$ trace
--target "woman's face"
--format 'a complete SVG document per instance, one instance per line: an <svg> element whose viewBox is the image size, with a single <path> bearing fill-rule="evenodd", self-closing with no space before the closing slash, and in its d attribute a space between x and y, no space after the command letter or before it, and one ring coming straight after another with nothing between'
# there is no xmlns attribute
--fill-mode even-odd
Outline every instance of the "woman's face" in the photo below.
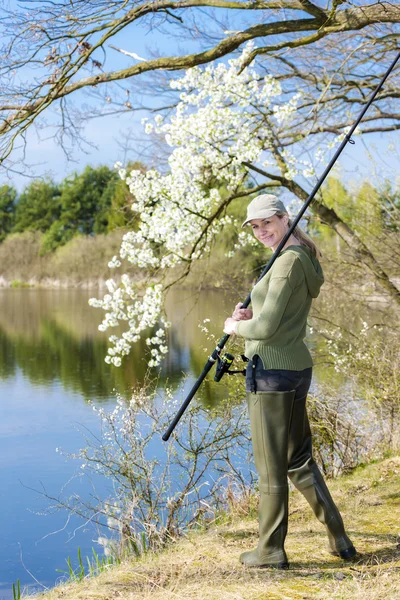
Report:
<svg viewBox="0 0 400 600"><path fill-rule="evenodd" d="M275 250L284 236L288 229L288 216L278 217L276 214L266 219L254 219L249 221L256 239L266 246Z"/></svg>

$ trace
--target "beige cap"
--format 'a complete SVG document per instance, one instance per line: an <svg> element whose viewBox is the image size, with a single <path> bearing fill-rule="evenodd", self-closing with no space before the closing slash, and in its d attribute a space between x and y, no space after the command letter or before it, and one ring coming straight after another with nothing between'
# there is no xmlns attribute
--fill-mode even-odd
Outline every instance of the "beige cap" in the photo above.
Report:
<svg viewBox="0 0 400 600"><path fill-rule="evenodd" d="M247 217L241 226L243 227L250 221L254 219L263 219L268 218L279 212L283 212L288 213L284 205L276 196L269 194L263 194L254 198L249 204L247 208Z"/></svg>

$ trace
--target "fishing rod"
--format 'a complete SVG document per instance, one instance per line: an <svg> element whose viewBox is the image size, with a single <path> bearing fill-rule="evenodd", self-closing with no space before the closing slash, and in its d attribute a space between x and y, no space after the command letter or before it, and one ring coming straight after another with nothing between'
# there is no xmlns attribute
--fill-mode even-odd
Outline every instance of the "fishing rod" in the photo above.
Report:
<svg viewBox="0 0 400 600"><path fill-rule="evenodd" d="M361 121L375 99L400 57L400 51L377 86L370 99L346 135L320 178L309 195L300 211L257 280L256 284L268 273L283 248L324 181L347 144L347 143L354 144L355 143L351 136ZM203 370L165 433L162 437L163 441L168 441L173 431L210 370L217 362L217 372L214 378L215 381L220 381L223 375L230 372L229 368L233 361L233 356L229 354L225 354L221 359L221 352L229 339L231 335L225 334L221 339L207 361ZM242 308L247 308L251 302L251 292L242 304Z"/></svg>

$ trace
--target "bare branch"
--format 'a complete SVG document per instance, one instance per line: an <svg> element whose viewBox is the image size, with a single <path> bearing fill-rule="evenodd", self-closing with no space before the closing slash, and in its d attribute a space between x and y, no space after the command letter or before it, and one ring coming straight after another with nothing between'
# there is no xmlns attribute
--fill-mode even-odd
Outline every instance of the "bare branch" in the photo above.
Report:
<svg viewBox="0 0 400 600"><path fill-rule="evenodd" d="M262 56L290 67L290 63L281 53L288 49L299 50L331 38L377 25L400 23L400 8L389 2L378 2L362 7L341 8L348 3L335 2L323 9L308 0L238 2L222 0L160 0L156 2L140 2L133 6L125 0L115 0L109 4L92 0L88 2L62 3L47 3L35 12L33 20L29 14L3 11L2 25L4 29L3 44L1 74L6 77L5 83L0 89L0 134L3 138L2 149L2 162L11 155L17 141L48 108L81 89L94 89L126 80L131 81L139 75L169 71L178 71L211 62L237 51L246 41L273 37L274 42L255 49L249 60ZM215 42L204 51L188 54L152 58L146 61L134 53L109 44L110 39L129 26L141 22L151 27L165 25L186 29L191 36L198 27L197 21L193 21L193 27L185 25L182 15L195 16L196 12L205 9L252 16L258 14L260 22L237 28L236 32L226 37L222 25L207 40ZM107 43L114 49L141 62L123 69L101 71L106 56L104 48ZM303 77L319 88L325 73L315 74L311 68L307 73L296 66L290 77ZM320 90L320 104L327 93L338 85L336 74L332 74ZM25 83L15 79L15 72L27 73L26 68L36 69L37 77ZM383 38L385 43L395 45L396 39L393 31ZM303 12L305 18L288 17L291 11ZM362 95L365 83L361 80L357 84ZM347 81L343 63L340 69ZM347 102L358 102L353 98L349 97ZM103 57L99 61L98 52L103 52ZM358 56L360 52L351 50Z"/></svg>

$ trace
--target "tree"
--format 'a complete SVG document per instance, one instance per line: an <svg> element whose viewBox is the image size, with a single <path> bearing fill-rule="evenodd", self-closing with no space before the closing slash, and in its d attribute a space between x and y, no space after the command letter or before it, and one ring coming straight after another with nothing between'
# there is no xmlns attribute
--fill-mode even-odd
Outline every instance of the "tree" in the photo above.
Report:
<svg viewBox="0 0 400 600"><path fill-rule="evenodd" d="M102 330L117 326L122 321L128 322L130 329L120 337L111 336L108 361L117 365L146 328L156 325L162 310L165 272L184 265L187 274L194 262L205 255L214 239L227 224L238 226L227 211L234 200L247 197L250 191L246 185L249 175L254 172L263 176L263 180L251 189L255 193L278 186L286 188L304 201L308 191L293 179L314 176L314 166L302 156L295 155L281 144L282 133L290 129L297 118L297 108L302 99L299 94L284 98L281 86L271 75L261 77L256 67L245 67L254 47L248 43L241 57L228 64L189 69L183 78L170 84L180 92L180 101L174 113L164 120L160 114L145 125L148 134L163 135L172 149L169 159L169 171L163 172L152 169L144 174L138 170L120 169L120 175L127 183L135 199L132 209L140 216L139 228L124 235L119 257L114 257L111 265L118 266L126 259L149 274L151 282L144 291L137 282L124 275L120 285L111 280L108 284L109 292L102 301L92 301L93 305L103 307L106 312ZM313 205L315 215L335 229L359 257L359 261L381 279L381 285L400 305L400 294L387 273L363 242L335 211L316 199ZM151 364L157 364L165 350L165 328L161 327L157 336L148 339L152 355ZM244 231L238 240L245 244L252 236Z"/></svg>
<svg viewBox="0 0 400 600"><path fill-rule="evenodd" d="M389 181L385 181L382 190L380 190L380 203L382 212L381 217L387 229L394 232L400 232L400 187L394 188Z"/></svg>
<svg viewBox="0 0 400 600"><path fill-rule="evenodd" d="M14 225L15 211L15 201L17 197L16 189L8 185L4 185L0 187L0 243L4 240L8 233L10 233Z"/></svg>
<svg viewBox="0 0 400 600"><path fill-rule="evenodd" d="M60 212L60 188L52 181L49 179L45 180L36 180L26 187L20 196L16 206L14 232L21 232L26 230L39 231L43 232L49 229L54 222L59 218Z"/></svg>
<svg viewBox="0 0 400 600"><path fill-rule="evenodd" d="M78 234L89 235L107 232L108 218L112 199L108 191L109 185L118 181L117 173L105 166L94 168L87 166L81 174L75 173L63 181L60 187L61 194L59 201L60 208L57 219L46 227L46 232L42 242L42 249L44 253L53 251L58 247L65 244Z"/></svg>
<svg viewBox="0 0 400 600"><path fill-rule="evenodd" d="M39 124L41 115L49 107L57 108L59 139L67 151L66 136L78 136L83 120L101 112L144 109L131 90L152 94L150 109L160 111L159 117L176 114L193 88L189 74L197 76L199 65L209 64L210 73L223 69L227 58L240 56L228 86L235 81L245 96L232 98L232 102L243 110L255 87L270 79L279 91L275 99L275 113L271 112L264 97L257 98L251 106L253 122L242 122L244 130L227 138L233 142L230 153L218 148L220 129L212 114L209 123L216 123L215 140L208 139L209 148L214 143L214 158L223 171L218 186L229 179L230 196L222 201L215 186L209 195L200 193L193 165L186 161L185 167L193 180L187 196L196 202L182 204L188 215L182 236L176 222L166 246L166 237L153 227L153 216L146 209L154 207L154 214L168 223L178 207L169 204L161 214L161 199L174 197L165 180L148 173L145 178L127 177L131 192L140 196L145 189L149 194L147 205L143 199L134 204L145 208L150 221L124 239L122 257L129 256L140 240L137 265L149 269L161 269L178 259L188 265L209 247L210 239L218 231L230 203L242 193L245 180L252 172L256 192L267 187L283 188L302 200L307 197L318 161L313 158L325 144L324 135L332 138L330 143L344 135L396 53L400 8L389 2L350 3L344 0L322 1L317 5L309 0L270 0L247 3L222 0L192 0L129 4L122 0L103 4L100 0L72 3L63 2L39 7L32 25L30 13L10 13L3 21L5 32L3 74L9 79L2 106L4 118L0 131L3 141L2 155L5 162L18 140L32 124ZM135 54L110 44L111 39L126 28L141 24L157 28L161 35L179 34L180 41L193 35L199 42L199 52L143 60ZM315 217L333 229L344 241L364 268L368 269L395 303L400 304L399 291L371 250L344 219L332 208L327 207L319 196L312 205ZM361 131L368 132L399 129L399 114L394 101L399 97L398 69L392 75L362 123ZM114 310L133 325L118 351L124 351L138 334L135 308L119 313L116 307L125 293L110 286L119 299L111 310L108 324L116 324ZM81 90L90 90L92 99L102 102L86 112L74 110L69 100ZM120 68L109 68L108 56L109 46L139 63ZM10 74L24 70L27 64L38 66L34 82L27 79L15 86ZM143 294L158 307L143 321L152 326L161 301L157 290ZM188 68L188 87L182 91L177 72ZM240 78L252 66L256 75L243 86ZM203 121L192 137L211 132L209 124ZM174 180L178 190L189 182L181 169L182 180ZM176 82L165 95L166 73ZM126 279L126 296L135 295ZM203 232L192 221L203 219ZM190 156L194 139L185 146ZM259 151L270 153L266 163ZM182 243L185 239L190 249L189 256ZM244 138L250 131L254 144ZM215 178L214 167L207 163L207 167ZM298 156L311 158L299 163ZM238 142L239 138L246 149L244 153ZM227 164L220 162L221 157L229 159ZM216 59L224 59L216 68ZM290 115L290 127L284 120ZM170 158L179 157L175 150ZM203 182L203 191L210 182Z"/></svg>
<svg viewBox="0 0 400 600"><path fill-rule="evenodd" d="M88 235L95 233L102 233L107 230L108 216L112 198L109 192L110 184L114 184L119 180L116 171L104 166L95 168L87 166L81 174L74 174L63 182L61 197L62 214L60 219L66 230Z"/></svg>
<svg viewBox="0 0 400 600"><path fill-rule="evenodd" d="M357 191L354 198L354 210L352 218L352 225L355 230L359 232L361 239L365 240L369 237L379 238L383 232L383 227L382 208L381 201L378 190L369 182L365 181Z"/></svg>
<svg viewBox="0 0 400 600"><path fill-rule="evenodd" d="M259 41L247 58L248 65L257 58L265 72L274 73L288 91L301 88L304 93L303 129L314 135L322 131L338 134L351 122L353 113L362 105L396 51L400 8L390 1L351 2L344 0L324 0L318 3L307 0L257 0L250 2L223 0L165 0L129 3L124 0L78 0L73 3L64 0L56 3L24 3L23 8L2 9L1 77L4 83L0 91L0 116L1 153L3 165L19 141L24 142L24 133L34 124L43 124L41 117L52 107L56 108L58 139L67 151L66 138L79 134L83 123L93 112L80 113L69 101L80 90L89 90L102 101L94 109L95 114L143 109L127 86L137 78L140 91L145 91L146 74L171 73L209 63L240 51L249 40ZM135 31L134 27L156 28L160 36L198 40L199 51L144 59L112 44L122 31ZM365 131L391 130L399 128L399 115L392 101L399 97L398 84L393 77L363 125ZM110 67L109 49L121 52L136 64L114 68ZM285 146L291 143L299 133L295 130L284 137ZM124 86L114 86L113 82L126 82Z"/></svg>

